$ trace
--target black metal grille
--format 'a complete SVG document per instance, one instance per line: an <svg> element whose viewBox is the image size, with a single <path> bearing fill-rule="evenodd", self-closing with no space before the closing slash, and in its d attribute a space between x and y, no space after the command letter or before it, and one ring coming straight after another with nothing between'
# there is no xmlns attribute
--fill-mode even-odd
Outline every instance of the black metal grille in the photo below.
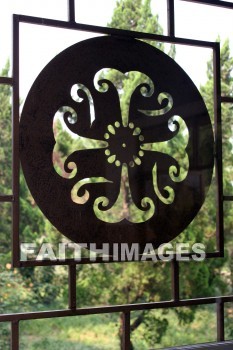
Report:
<svg viewBox="0 0 233 350"><path fill-rule="evenodd" d="M68 0L68 21L64 21L19 15L14 15L13 22L13 78L0 77L0 84L12 85L13 91L13 132L12 136L13 144L13 194L0 196L0 202L11 202L13 207L12 261L14 267L46 266L51 265L67 265L69 270L69 308L64 310L23 313L0 314L0 322L11 322L11 348L15 350L19 349L19 322L23 320L41 319L82 315L123 312L123 349L127 350L130 346L130 312L138 310L145 310L214 304L217 312L217 340L222 343L225 339L224 328L224 303L233 302L233 296L228 296L190 299L186 300L180 299L179 268L179 262L174 258L171 262L172 286L172 300L168 301L145 303L83 308L77 308L76 301L76 264L105 263L100 256L94 262L87 258L82 258L79 262L72 259L61 261L20 261L19 222L19 31L20 23L33 24L103 34L113 35L178 44L209 48L213 50L214 64L214 129L216 145L216 153L215 162L217 185L217 225L216 232L217 248L216 252L207 253L207 258L219 258L224 256L223 217L223 201L233 201L233 196L223 196L222 152L221 109L221 103L233 103L233 98L229 96L221 97L220 56L220 47L219 43L179 38L175 37L175 17L174 0L167 0L168 36L122 30L75 23L75 0ZM225 1L211 0L179 0L233 9L233 4ZM233 343L226 342L225 347L231 349ZM206 348L219 348L217 343ZM200 345L192 348L205 348L205 345Z"/></svg>

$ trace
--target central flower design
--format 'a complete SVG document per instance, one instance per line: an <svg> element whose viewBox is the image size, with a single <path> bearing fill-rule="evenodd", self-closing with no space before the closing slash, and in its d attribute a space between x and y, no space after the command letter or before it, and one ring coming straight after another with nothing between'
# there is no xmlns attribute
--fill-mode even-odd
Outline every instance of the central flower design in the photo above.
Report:
<svg viewBox="0 0 233 350"><path fill-rule="evenodd" d="M78 141L75 150L71 150L64 162L60 159L55 161L56 146L59 142L59 138L64 138L61 133L54 132L54 137L56 141L53 154L54 167L59 175L70 180L77 179L71 191L71 200L78 205L83 205L89 201L91 192L84 187L96 186L100 183L109 183L120 189L113 205L106 195L94 197L93 211L99 220L109 223L116 223L125 219L133 223L139 223L147 221L156 214L155 200L146 195L135 204L135 196L131 189L135 189L133 178L129 179L130 173L138 169L151 167L149 172L147 169L146 175L153 187L153 196L166 205L173 204L175 197L175 192L171 183L182 182L187 176L189 168L189 160L186 150L189 138L189 133L185 122L180 115L172 115L173 100L170 94L165 92L159 93L156 98L156 104L162 108L152 109L137 109L144 118L160 118L166 115L167 125L167 131L163 131L164 141L160 135L159 140L153 141L154 136L149 127L145 128L140 118L134 121L129 120L133 94L138 93L144 98L154 98L154 84L148 76L140 72L132 71L125 73L112 69L121 79L121 86L115 86L109 79L100 79L110 68L97 71L93 80L95 89L101 94L115 88L119 97L121 120L114 120L103 129L102 134L95 132L91 134L102 138L91 138L80 136L78 131L83 129L79 124L79 114L71 106L62 106L62 113L58 110L54 117L54 125L59 119L64 132ZM96 172L97 176L84 176L79 174L79 164L77 160L77 154L82 155L86 152L96 151L96 157L104 157L106 164L117 171L121 168L120 177L118 183L100 175L100 169ZM95 130L95 102L90 91L85 85L79 83L71 86L71 98L79 105L88 100L90 112L90 121L89 130ZM158 163L158 154L171 159L165 164L170 164L168 169L161 171L162 162ZM161 188L160 176L164 176L169 180L169 184ZM179 142L179 150L175 154L172 144L176 138Z"/></svg>
<svg viewBox="0 0 233 350"><path fill-rule="evenodd" d="M124 126L119 122L115 122L114 125L108 125L107 131L104 135L105 140L108 142L108 148L104 151L107 158L108 163L111 163L118 167L123 164L127 164L128 166L133 167L136 165L141 165L141 159L144 155L144 152L140 148L140 146L144 140L144 136L141 134L141 130L139 127L135 127L134 123L130 122L128 126Z"/></svg>

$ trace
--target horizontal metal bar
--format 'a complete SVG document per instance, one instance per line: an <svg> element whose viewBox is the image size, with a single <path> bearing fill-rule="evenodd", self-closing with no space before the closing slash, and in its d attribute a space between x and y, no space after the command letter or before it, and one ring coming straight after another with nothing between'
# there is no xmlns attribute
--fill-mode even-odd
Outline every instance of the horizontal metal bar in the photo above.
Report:
<svg viewBox="0 0 233 350"><path fill-rule="evenodd" d="M180 300L176 302L172 301L154 302L149 303L127 304L106 306L86 308L81 308L74 310L57 310L34 312L22 313L8 314L4 314L0 315L0 322L7 322L39 319L76 316L82 315L101 314L114 313L135 311L140 310L147 310L168 308L183 307L204 305L215 304L220 300L224 303L233 302L233 295L230 296L202 298L194 299Z"/></svg>
<svg viewBox="0 0 233 350"><path fill-rule="evenodd" d="M69 22L43 18L21 15L13 15L18 17L19 22L23 23L48 26L60 28L76 30L89 32L103 34L113 35L122 37L143 39L146 40L153 40L163 42L193 46L209 48L215 48L215 42L196 40L184 38L171 37L149 33L145 33L134 31L125 30L106 27L96 26L86 24Z"/></svg>
<svg viewBox="0 0 233 350"><path fill-rule="evenodd" d="M169 348L164 348L160 350L202 350L200 349L207 350L232 350L233 348L233 341L228 341L224 342L216 342L212 343L198 344L185 346L181 346Z"/></svg>
<svg viewBox="0 0 233 350"><path fill-rule="evenodd" d="M233 97L222 96L221 98L221 102L224 103L233 103Z"/></svg>
<svg viewBox="0 0 233 350"><path fill-rule="evenodd" d="M0 77L0 84L14 85L13 84L13 78L5 77Z"/></svg>
<svg viewBox="0 0 233 350"><path fill-rule="evenodd" d="M77 264L75 265L90 264L109 263L130 262L134 262L139 260L132 259L128 260L128 259L123 260L117 259L113 259L113 257L109 257L106 261L103 257L96 257L94 261L89 258L85 257L79 260L72 259L58 260L35 260L21 261L20 263L20 267L24 267L43 266L66 265L70 265ZM141 261L143 262L141 263L145 262L147 261ZM150 261L152 260L148 260L148 262Z"/></svg>
<svg viewBox="0 0 233 350"><path fill-rule="evenodd" d="M228 1L212 0L180 0L183 1L195 3L198 3L204 5L209 5L218 7L222 7L230 9L233 9L233 3L227 2Z"/></svg>
<svg viewBox="0 0 233 350"><path fill-rule="evenodd" d="M117 259L112 256L108 256L108 260L104 257L99 256L95 258L95 259L87 257L80 258L80 260L71 259L44 260L34 260L20 261L20 267L46 266L61 265L73 265L73 264L77 265L88 264L107 263L130 262L140 261L143 263L153 261L152 259L148 257L148 260L144 260L136 259ZM219 258L223 257L221 253L219 252L209 252L211 253L206 253L205 259L215 258ZM189 253L187 254L183 254L179 255L179 259L177 258L178 261L180 258L192 258L193 253ZM155 257L155 261L164 261L160 256L156 254ZM174 254L174 257L176 261L176 254Z"/></svg>
<svg viewBox="0 0 233 350"><path fill-rule="evenodd" d="M0 202L13 202L14 200L14 196L12 195L0 195Z"/></svg>
<svg viewBox="0 0 233 350"><path fill-rule="evenodd" d="M223 200L226 201L233 201L233 196L223 196Z"/></svg>

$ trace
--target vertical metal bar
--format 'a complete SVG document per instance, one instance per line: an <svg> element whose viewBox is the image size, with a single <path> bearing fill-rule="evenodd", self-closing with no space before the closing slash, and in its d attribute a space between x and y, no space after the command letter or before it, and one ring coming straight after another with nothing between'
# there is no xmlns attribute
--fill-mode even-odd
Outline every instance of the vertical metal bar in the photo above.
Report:
<svg viewBox="0 0 233 350"><path fill-rule="evenodd" d="M75 22L75 0L68 0L68 12L69 22Z"/></svg>
<svg viewBox="0 0 233 350"><path fill-rule="evenodd" d="M13 160L12 168L12 172L13 182L12 186L14 199L12 207L12 217L13 221L12 226L12 265L18 268L20 259L19 238L19 19L17 15L13 15L13 92L12 125L13 125L12 132L12 145L13 153L12 162Z"/></svg>
<svg viewBox="0 0 233 350"><path fill-rule="evenodd" d="M219 299L217 303L217 341L223 341L225 340L224 331L224 302L223 304L222 299Z"/></svg>
<svg viewBox="0 0 233 350"><path fill-rule="evenodd" d="M77 309L76 308L76 266L75 264L71 264L70 266L69 264L69 308L73 310Z"/></svg>
<svg viewBox="0 0 233 350"><path fill-rule="evenodd" d="M123 334L122 345L122 349L120 350L129 350L130 348L130 312L124 312L123 315Z"/></svg>
<svg viewBox="0 0 233 350"><path fill-rule="evenodd" d="M180 296L179 279L179 264L177 260L175 259L173 259L171 263L172 282L172 295L173 299L175 302L179 301Z"/></svg>
<svg viewBox="0 0 233 350"><path fill-rule="evenodd" d="M222 256L224 255L224 248L223 225L223 181L222 158L222 131L221 108L221 76L220 53L220 43L216 43L213 52L213 59L214 69L213 73L214 79L214 132L215 136L216 156L215 162L216 168L216 174L217 196L217 225L216 229L217 239L217 246L219 251Z"/></svg>
<svg viewBox="0 0 233 350"><path fill-rule="evenodd" d="M11 324L11 350L19 350L19 321L13 321Z"/></svg>
<svg viewBox="0 0 233 350"><path fill-rule="evenodd" d="M174 4L174 0L167 0L167 13L168 31L168 35L174 37L175 35L175 15Z"/></svg>

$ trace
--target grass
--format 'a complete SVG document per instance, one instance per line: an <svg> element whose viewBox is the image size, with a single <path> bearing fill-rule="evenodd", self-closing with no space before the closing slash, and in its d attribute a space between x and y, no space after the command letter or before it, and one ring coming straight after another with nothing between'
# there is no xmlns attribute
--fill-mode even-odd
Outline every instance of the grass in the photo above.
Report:
<svg viewBox="0 0 233 350"><path fill-rule="evenodd" d="M120 344L117 336L118 332L119 321L118 314L108 315L93 315L48 319L28 321L22 321L20 324L21 345L20 349L27 350L100 350L120 350ZM160 349L164 347L169 347L188 344L192 344L212 341L216 341L216 314L213 306L209 306L198 307L193 322L184 324L181 324L177 316L173 310L169 310L165 316L169 321L169 326L160 344L148 344L145 339L145 325L141 324L137 330L132 335L132 340L136 350ZM154 310L158 315L161 314L161 310Z"/></svg>
<svg viewBox="0 0 233 350"><path fill-rule="evenodd" d="M21 347L25 350L39 350L41 349L52 350L115 350L119 349L119 341L117 335L117 318L106 315L91 315L89 316L71 317L48 319L41 320L25 321L21 323Z"/></svg>
<svg viewBox="0 0 233 350"><path fill-rule="evenodd" d="M156 314L166 318L169 322L168 328L160 343L158 344L151 343L149 344L145 342L143 334L145 333L144 324L141 324L137 331L132 336L133 343L135 347L135 350L156 349L160 349L168 347L178 346L202 343L208 342L212 342L216 341L216 314L213 306L208 306L196 307L196 311L194 320L190 323L181 323L178 318L174 310L169 310L166 316L162 314L160 310L152 311L150 312L156 312Z"/></svg>

